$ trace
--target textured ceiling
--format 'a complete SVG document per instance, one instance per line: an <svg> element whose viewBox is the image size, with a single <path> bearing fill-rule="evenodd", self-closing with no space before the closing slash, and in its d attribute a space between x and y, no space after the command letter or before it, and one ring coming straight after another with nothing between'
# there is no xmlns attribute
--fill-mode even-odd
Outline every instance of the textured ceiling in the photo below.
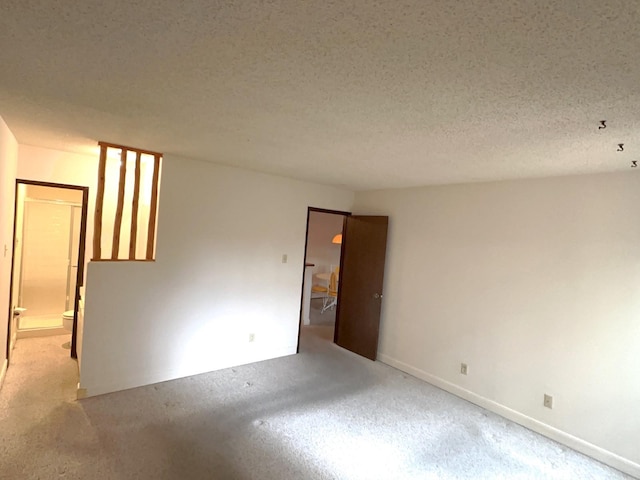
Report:
<svg viewBox="0 0 640 480"><path fill-rule="evenodd" d="M94 151L97 139L361 190L365 189L626 170L640 154L640 4L637 0L521 1L508 0L332 1L271 0L257 1L93 0L73 1L1 0L0 5L0 112L21 143L75 151ZM609 121L606 130L596 128L603 118ZM617 143L625 142L625 152L616 152Z"/></svg>

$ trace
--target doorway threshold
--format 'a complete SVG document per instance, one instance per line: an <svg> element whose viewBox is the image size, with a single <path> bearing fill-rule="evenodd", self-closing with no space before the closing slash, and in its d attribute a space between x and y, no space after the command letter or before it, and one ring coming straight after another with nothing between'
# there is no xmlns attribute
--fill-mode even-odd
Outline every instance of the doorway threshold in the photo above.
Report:
<svg viewBox="0 0 640 480"><path fill-rule="evenodd" d="M26 338L40 337L62 335L72 333L67 330L60 326L61 327L39 328L27 329L17 330L17 339Z"/></svg>

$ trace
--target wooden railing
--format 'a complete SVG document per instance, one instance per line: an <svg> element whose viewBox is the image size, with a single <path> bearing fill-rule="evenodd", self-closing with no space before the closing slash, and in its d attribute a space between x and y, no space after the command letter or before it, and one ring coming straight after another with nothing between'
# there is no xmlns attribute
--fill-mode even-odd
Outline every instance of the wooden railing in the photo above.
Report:
<svg viewBox="0 0 640 480"><path fill-rule="evenodd" d="M100 150L97 191L94 220L93 255L93 260L143 260L150 261L154 259L160 166L162 154L155 152L103 142L99 142ZM111 240L111 256L105 259L102 255L105 227L105 193L109 169L112 165L118 167L119 161L119 169L117 180L117 198L113 219L113 234ZM148 218L147 226L146 245L144 258L136 258L139 244L138 228L141 199L141 188L143 186L150 186L150 193L144 203L146 207L148 200L148 212L144 212ZM122 255L120 250L123 217L130 217L130 230L126 231L129 238L128 255ZM130 158L129 154L135 155L135 166L133 176L133 185L127 182L127 163ZM153 157L153 171L150 176L146 167L146 174L143 179L142 171L143 157ZM131 198L131 209L125 208L125 198L128 191ZM113 198L109 195L107 199Z"/></svg>

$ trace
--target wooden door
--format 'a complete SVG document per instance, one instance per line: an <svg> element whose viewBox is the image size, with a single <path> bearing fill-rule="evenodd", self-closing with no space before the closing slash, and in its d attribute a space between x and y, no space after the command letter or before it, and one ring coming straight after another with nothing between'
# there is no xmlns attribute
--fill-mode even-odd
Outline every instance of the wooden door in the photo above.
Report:
<svg viewBox="0 0 640 480"><path fill-rule="evenodd" d="M388 216L351 216L345 218L345 223L339 280L339 294L334 341L340 346L372 360L376 359L378 341L386 248Z"/></svg>

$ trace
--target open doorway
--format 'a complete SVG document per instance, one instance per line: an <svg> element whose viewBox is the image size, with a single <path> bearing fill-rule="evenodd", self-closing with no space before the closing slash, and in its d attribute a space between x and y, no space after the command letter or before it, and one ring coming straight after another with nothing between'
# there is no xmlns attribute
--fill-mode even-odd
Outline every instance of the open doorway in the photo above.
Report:
<svg viewBox="0 0 640 480"><path fill-rule="evenodd" d="M84 275L84 258L88 195L87 187L18 180L16 186L16 194L14 224L14 245L10 291L11 309L8 326L7 358L11 364L11 352L20 340L50 336L60 336L60 355L76 357L75 335L79 294Z"/></svg>
<svg viewBox="0 0 640 480"><path fill-rule="evenodd" d="M340 266L342 251L342 237L345 218L350 214L345 212L326 210L309 207L307 221L307 232L305 252L305 264L299 334L298 351L304 351L317 342L333 342L338 302L338 287L340 276Z"/></svg>
<svg viewBox="0 0 640 480"><path fill-rule="evenodd" d="M383 296L383 288L389 216L352 215L346 212L332 211L309 208L308 213L304 271L297 352L326 348L331 340L339 346L364 357L376 361ZM320 245L319 252L326 251L330 243L334 245L334 255L339 251L339 257L332 256L328 262L322 254L318 255L314 248L315 239ZM325 220L329 226L316 229L316 225L323 225ZM343 228L337 231L341 219ZM328 311L335 314L325 316ZM331 217L335 223L329 224Z"/></svg>

